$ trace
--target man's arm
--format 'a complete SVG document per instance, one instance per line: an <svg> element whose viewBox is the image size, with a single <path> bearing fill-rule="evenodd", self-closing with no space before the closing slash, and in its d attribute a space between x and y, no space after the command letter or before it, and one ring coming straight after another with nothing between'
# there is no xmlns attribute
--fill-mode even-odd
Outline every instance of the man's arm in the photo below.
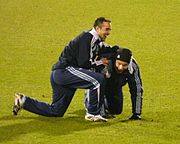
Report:
<svg viewBox="0 0 180 144"><path fill-rule="evenodd" d="M101 58L102 57L109 59L113 59L112 58L116 53L119 47L117 46L111 46L106 44L102 42L101 41L99 50L98 54Z"/></svg>
<svg viewBox="0 0 180 144"><path fill-rule="evenodd" d="M104 74L106 78L110 78L112 70L113 62L114 55L116 54L117 50L120 47L107 45L105 43L101 42L99 45L98 54L98 58L100 62L101 60L102 64L98 66L96 66L95 70L96 68L96 72L99 72Z"/></svg>
<svg viewBox="0 0 180 144"><path fill-rule="evenodd" d="M128 83L131 95L132 107L132 113L135 114L140 115L142 111L142 99L143 93L142 82L140 74L139 68L136 62L134 61L136 60L132 60L132 64L133 72L131 75L129 72L128 79Z"/></svg>
<svg viewBox="0 0 180 144"><path fill-rule="evenodd" d="M92 35L88 34L90 33L84 32L84 34L79 38L77 47L78 47L77 56L77 62L79 67L83 68L87 68L87 69L91 68L91 64L89 60L90 58L90 53L91 45Z"/></svg>

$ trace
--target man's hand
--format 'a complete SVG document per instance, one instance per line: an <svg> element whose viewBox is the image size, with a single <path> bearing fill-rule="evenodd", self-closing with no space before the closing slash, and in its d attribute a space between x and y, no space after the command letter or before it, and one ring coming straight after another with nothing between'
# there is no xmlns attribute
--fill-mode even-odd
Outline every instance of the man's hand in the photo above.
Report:
<svg viewBox="0 0 180 144"><path fill-rule="evenodd" d="M109 60L106 58L101 58L101 62L102 61L104 65L108 65L109 64Z"/></svg>
<svg viewBox="0 0 180 144"><path fill-rule="evenodd" d="M134 114L128 119L131 120L141 120L141 116L138 114Z"/></svg>
<svg viewBox="0 0 180 144"><path fill-rule="evenodd" d="M104 66L105 65L101 72L102 73L104 74L106 78L110 78L112 71L112 61L110 60L105 59L107 58L103 58L104 62Z"/></svg>

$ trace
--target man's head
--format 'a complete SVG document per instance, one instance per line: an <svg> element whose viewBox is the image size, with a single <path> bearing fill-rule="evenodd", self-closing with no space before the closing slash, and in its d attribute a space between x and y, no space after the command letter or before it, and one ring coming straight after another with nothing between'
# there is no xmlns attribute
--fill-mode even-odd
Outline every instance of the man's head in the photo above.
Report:
<svg viewBox="0 0 180 144"><path fill-rule="evenodd" d="M129 65L131 59L132 53L129 49L123 48L119 48L117 51L115 64L115 68L117 72L117 73L121 73L128 69L128 65Z"/></svg>
<svg viewBox="0 0 180 144"><path fill-rule="evenodd" d="M94 23L94 28L100 37L102 41L105 41L107 36L109 35L112 28L111 25L111 21L103 17L99 17L101 18L97 18Z"/></svg>

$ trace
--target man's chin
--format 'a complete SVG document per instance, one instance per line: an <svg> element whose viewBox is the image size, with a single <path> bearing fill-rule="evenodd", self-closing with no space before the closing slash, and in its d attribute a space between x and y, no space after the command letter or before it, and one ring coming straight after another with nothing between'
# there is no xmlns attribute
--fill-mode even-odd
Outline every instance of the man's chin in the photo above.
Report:
<svg viewBox="0 0 180 144"><path fill-rule="evenodd" d="M118 71L117 73L121 74L123 71Z"/></svg>
<svg viewBox="0 0 180 144"><path fill-rule="evenodd" d="M116 69L116 71L119 75L120 74L124 71L120 71Z"/></svg>

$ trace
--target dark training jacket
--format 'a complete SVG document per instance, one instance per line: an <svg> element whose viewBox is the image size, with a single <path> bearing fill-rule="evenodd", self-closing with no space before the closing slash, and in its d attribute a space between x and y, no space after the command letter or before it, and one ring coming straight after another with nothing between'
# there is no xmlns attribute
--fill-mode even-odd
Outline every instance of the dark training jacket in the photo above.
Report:
<svg viewBox="0 0 180 144"><path fill-rule="evenodd" d="M112 58L112 63L113 61L112 68L111 76L108 80L107 78L107 84L108 82L106 89L108 91L113 91L113 87L114 88L122 87L127 83L128 83L129 89L131 95L132 109L132 113L137 114L141 114L142 110L142 102L143 92L142 81L138 64L137 63L133 57L132 59L129 65L128 64L128 69L126 70L122 73L118 74L115 69L114 64L115 66L115 60L113 56ZM114 90L115 92L116 90L116 89ZM109 84L109 88L108 86Z"/></svg>
<svg viewBox="0 0 180 144"><path fill-rule="evenodd" d="M102 61L97 58L100 52L101 53L108 53L113 51L115 50L111 48L111 46L106 45L102 42L101 41L100 37L99 37L94 29L91 29L93 30L83 32L71 41L70 41L68 45L66 45L62 53L61 54L57 63L53 65L52 71L53 70L58 69L62 69L67 67L70 66L87 69L95 68L102 64Z"/></svg>

